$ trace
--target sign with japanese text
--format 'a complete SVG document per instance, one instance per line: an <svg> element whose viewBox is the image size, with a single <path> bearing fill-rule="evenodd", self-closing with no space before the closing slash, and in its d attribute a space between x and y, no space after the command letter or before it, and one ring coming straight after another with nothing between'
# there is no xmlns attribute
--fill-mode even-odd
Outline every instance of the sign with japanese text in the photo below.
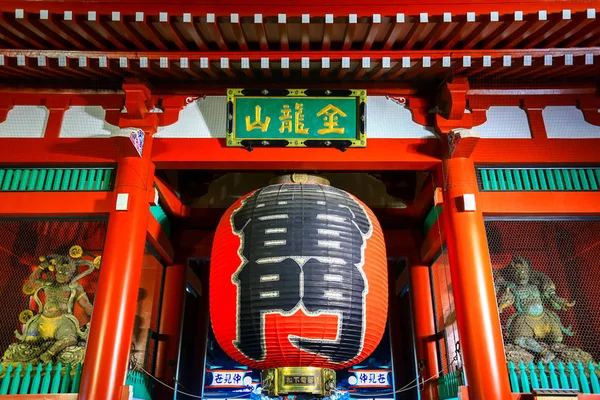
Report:
<svg viewBox="0 0 600 400"><path fill-rule="evenodd" d="M389 370L351 370L350 372L354 374L356 378L348 380L350 381L352 386L359 387L391 387L391 384L388 380Z"/></svg>
<svg viewBox="0 0 600 400"><path fill-rule="evenodd" d="M365 119L366 90L338 90L334 91L301 89L262 90L228 89L227 145L239 147L331 147L344 149L348 147L366 147Z"/></svg>
<svg viewBox="0 0 600 400"><path fill-rule="evenodd" d="M244 381L245 371L235 370L211 370L212 377L212 381L208 387L244 387L245 385Z"/></svg>

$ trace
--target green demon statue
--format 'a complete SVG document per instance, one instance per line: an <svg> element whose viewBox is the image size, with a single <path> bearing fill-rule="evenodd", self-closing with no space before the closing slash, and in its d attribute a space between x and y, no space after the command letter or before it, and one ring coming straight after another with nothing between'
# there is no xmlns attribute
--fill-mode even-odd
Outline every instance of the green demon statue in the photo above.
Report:
<svg viewBox="0 0 600 400"><path fill-rule="evenodd" d="M68 255L53 254L40 257L40 262L24 284L23 291L26 295L33 297L39 311L35 316L32 310L26 310L22 312L19 319L24 325L22 332L15 331L15 335L19 341L9 346L2 360L3 364L17 363L58 362L75 364L82 361L85 347L83 343L87 337L87 324L82 327L73 312L75 303L79 304L88 317L92 315L92 305L79 280L93 272L100 265L100 257L96 257L93 262L81 259L84 255L81 246L72 246ZM79 266L88 267L79 274Z"/></svg>
<svg viewBox="0 0 600 400"><path fill-rule="evenodd" d="M575 303L567 300L557 295L554 282L544 273L534 270L530 260L519 255L514 255L509 265L501 270L496 271L495 282L499 312L501 313L508 307L513 306L516 312L509 317L505 328L509 342L520 347L533 354L543 362L552 361L556 356L551 349L554 345L563 341L564 335L573 336L571 328L565 328L561 322L560 317L551 309L558 310L573 307Z"/></svg>

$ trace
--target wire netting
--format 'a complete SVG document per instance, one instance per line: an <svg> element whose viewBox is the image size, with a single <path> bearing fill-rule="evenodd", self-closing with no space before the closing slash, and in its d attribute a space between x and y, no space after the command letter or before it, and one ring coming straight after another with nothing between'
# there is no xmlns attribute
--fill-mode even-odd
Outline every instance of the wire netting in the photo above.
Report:
<svg viewBox="0 0 600 400"><path fill-rule="evenodd" d="M580 219L513 220L486 220L486 227L502 327L504 336L507 361L544 362L585 363L600 360L600 299L597 288L600 276L600 220Z"/></svg>
<svg viewBox="0 0 600 400"><path fill-rule="evenodd" d="M60 318L67 313L74 315L84 332L90 319L99 272L94 263L102 253L106 231L106 220L85 220L79 219L57 220L11 219L0 221L0 303L3 309L0 325L0 351L4 353L11 344L21 341L16 336L25 332L27 337L56 337L59 327L65 320ZM39 314L47 315L46 323L27 327L26 322ZM65 272L65 268L71 268L66 284L62 284L59 275ZM86 296L90 303L84 302ZM75 295L69 288L74 288Z"/></svg>

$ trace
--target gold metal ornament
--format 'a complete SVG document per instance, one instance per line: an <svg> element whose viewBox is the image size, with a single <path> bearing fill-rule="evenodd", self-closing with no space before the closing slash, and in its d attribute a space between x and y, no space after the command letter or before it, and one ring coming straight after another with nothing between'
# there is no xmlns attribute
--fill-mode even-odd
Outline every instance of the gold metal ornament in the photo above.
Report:
<svg viewBox="0 0 600 400"><path fill-rule="evenodd" d="M98 256L93 259L94 268L99 269L100 267L102 257L100 256Z"/></svg>
<svg viewBox="0 0 600 400"><path fill-rule="evenodd" d="M19 315L19 321L24 324L30 319L33 317L33 313L31 310L27 309L28 310L23 310Z"/></svg>
<svg viewBox="0 0 600 400"><path fill-rule="evenodd" d="M334 393L336 379L335 371L326 368L306 367L283 367L269 369L262 372L263 390L267 392L269 397L274 397L291 394L311 394L318 398L327 397Z"/></svg>
<svg viewBox="0 0 600 400"><path fill-rule="evenodd" d="M73 245L69 250L69 256L72 258L81 258L83 254L83 250L81 246L77 245Z"/></svg>
<svg viewBox="0 0 600 400"><path fill-rule="evenodd" d="M308 181L309 177L307 174L298 173L294 173L293 175L292 173L292 181L296 183L305 183Z"/></svg>

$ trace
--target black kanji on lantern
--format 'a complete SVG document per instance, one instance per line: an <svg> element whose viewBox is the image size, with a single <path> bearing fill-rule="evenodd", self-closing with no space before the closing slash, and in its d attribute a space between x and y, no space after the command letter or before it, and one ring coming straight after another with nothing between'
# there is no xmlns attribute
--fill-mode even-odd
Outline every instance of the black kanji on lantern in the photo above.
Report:
<svg viewBox="0 0 600 400"><path fill-rule="evenodd" d="M309 315L331 314L338 315L338 334L336 340L329 340L291 337L292 344L302 350L321 355L336 363L345 363L356 357L362 350L365 326L365 300L367 284L363 270L365 245L372 232L372 224L364 208L346 192L332 187L315 184L285 184L269 186L256 192L243 201L242 206L232 213L231 222L234 233L241 238L240 251L242 264L231 279L238 286L237 327L237 338L234 344L246 356L256 361L264 359L266 353L264 315L271 313L290 315L302 308Z"/></svg>

